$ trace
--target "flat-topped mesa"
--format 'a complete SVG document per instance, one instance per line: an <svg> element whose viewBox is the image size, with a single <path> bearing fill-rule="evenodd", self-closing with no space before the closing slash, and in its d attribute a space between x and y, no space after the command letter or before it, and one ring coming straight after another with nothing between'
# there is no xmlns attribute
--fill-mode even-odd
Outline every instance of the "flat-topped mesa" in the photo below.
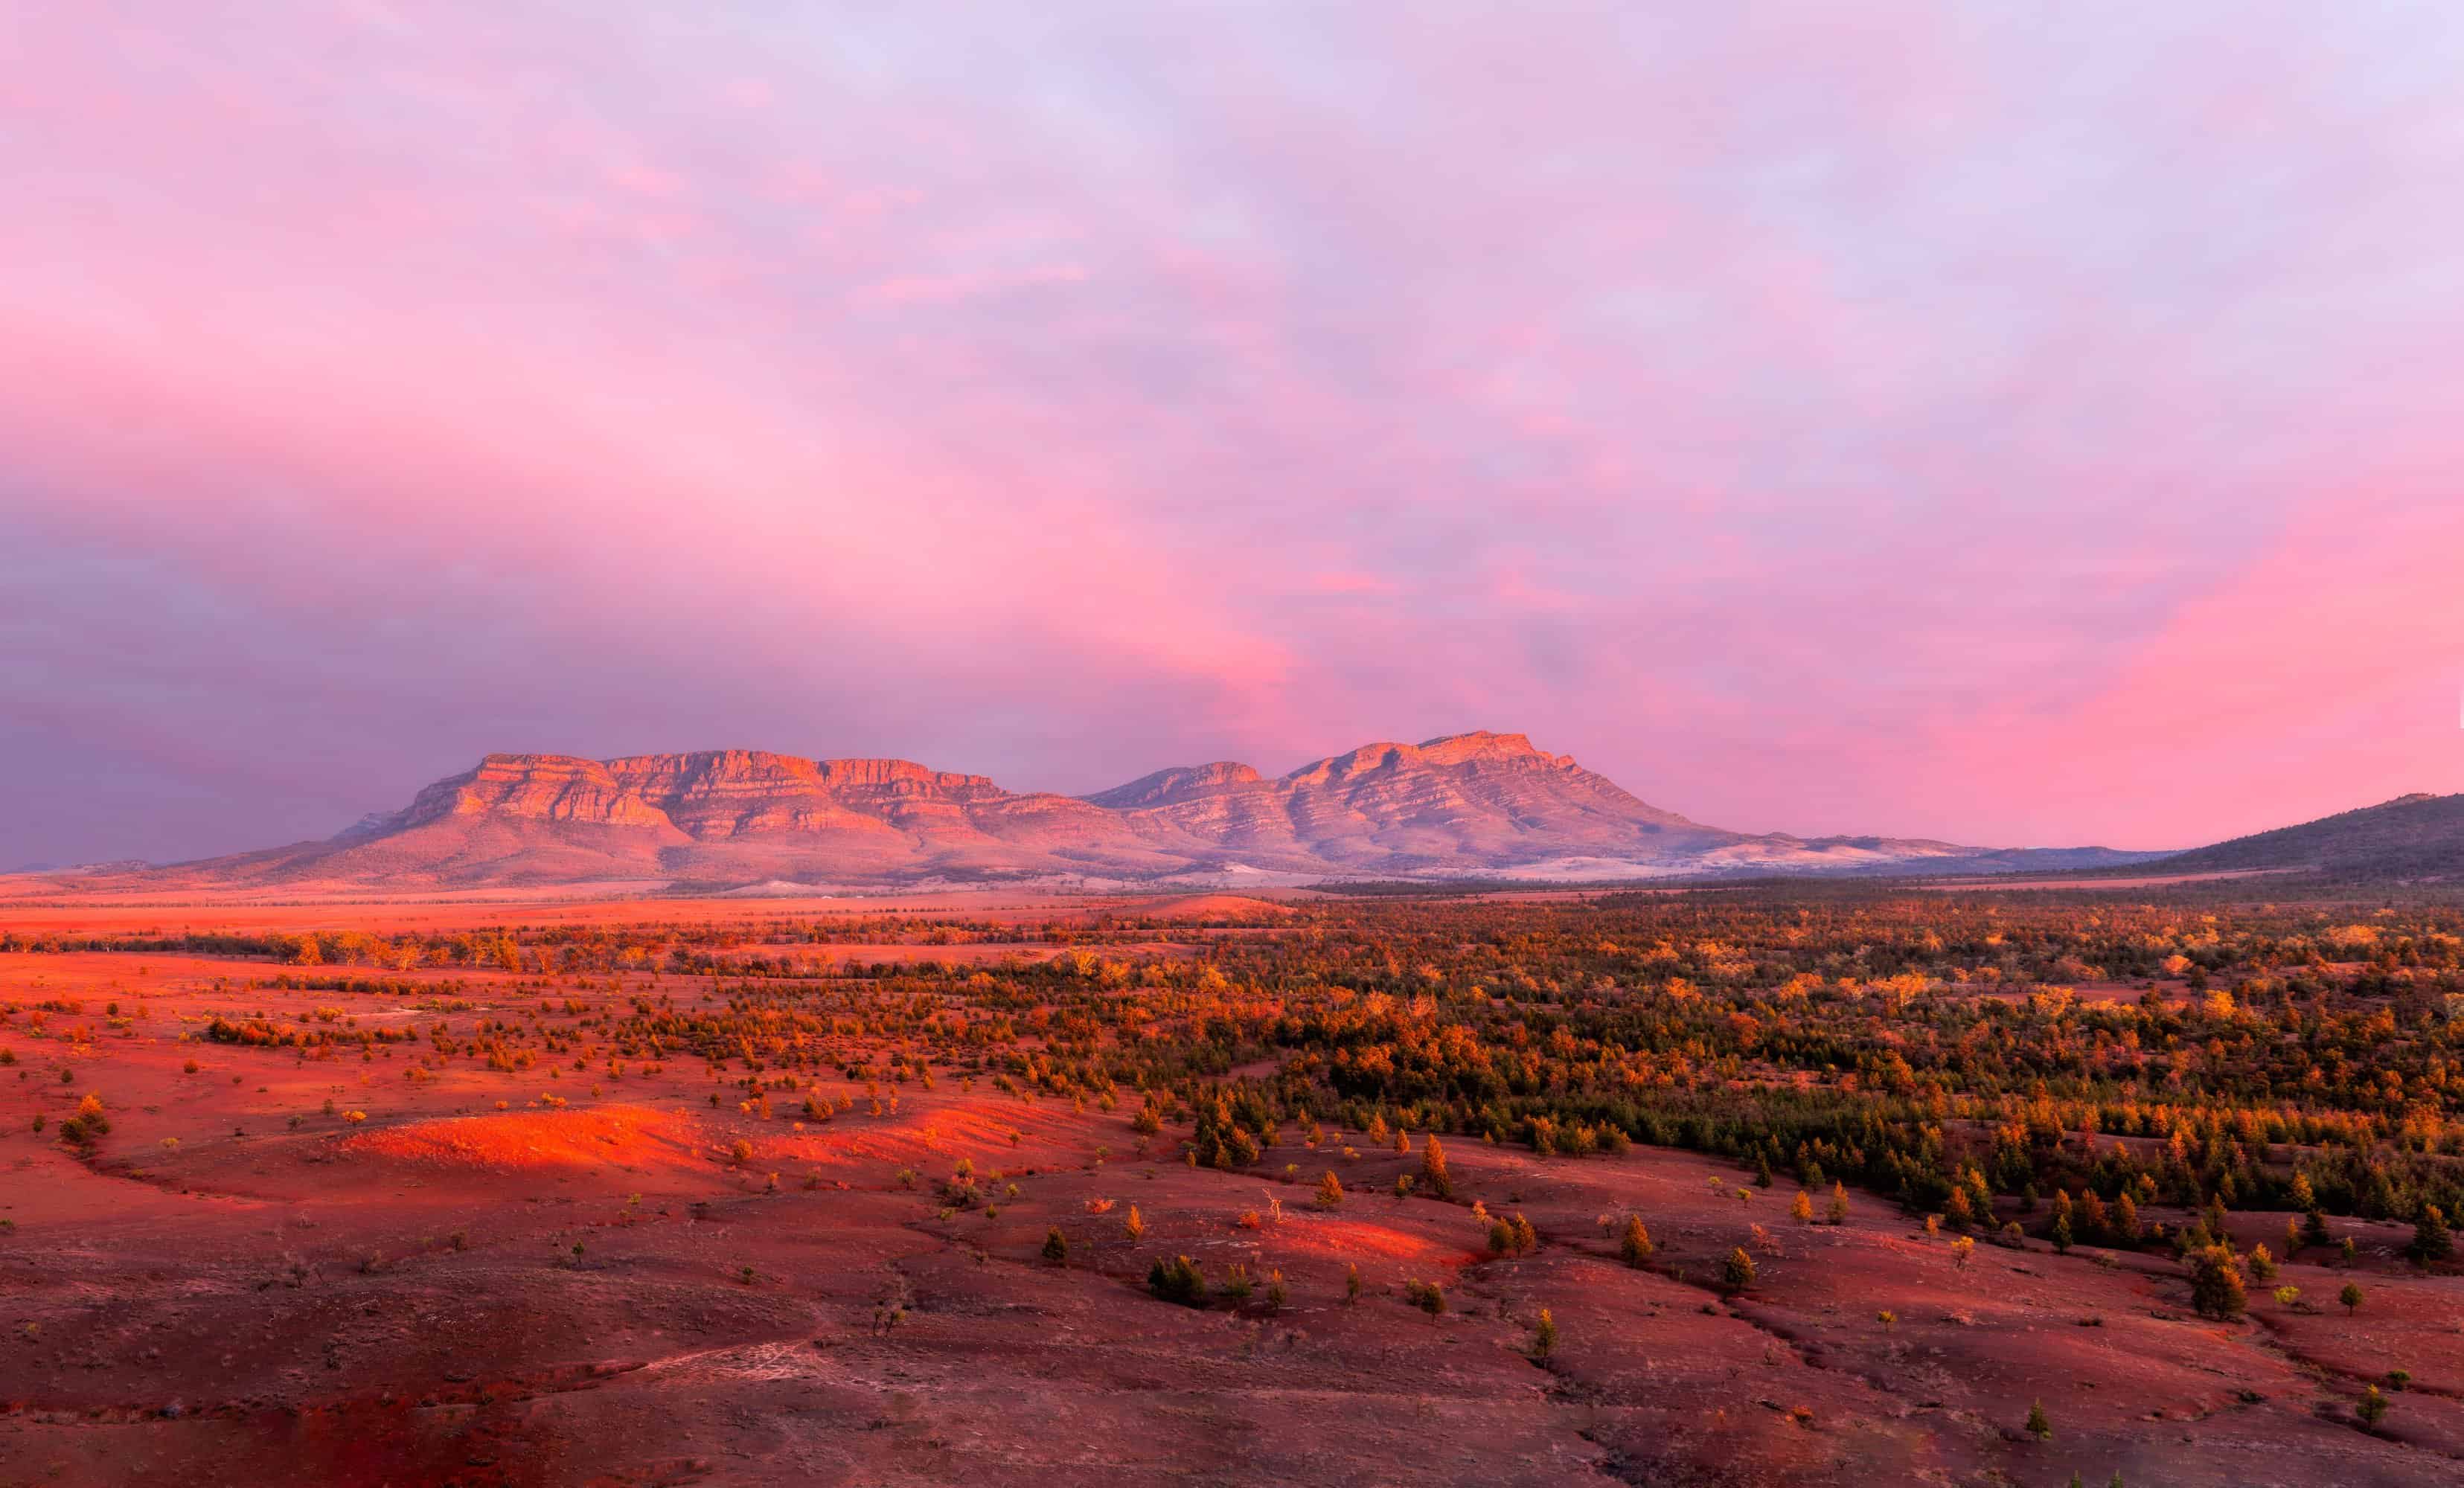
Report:
<svg viewBox="0 0 2464 1488"><path fill-rule="evenodd" d="M1233 760L1166 769L1087 798L1007 791L985 776L946 772L900 758L817 758L743 749L637 755L604 760L556 754L498 753L327 840L151 870L163 882L186 885L305 882L435 886L609 883L706 888L780 884L894 884L1063 880L1131 882L1238 873L1247 875L1630 877L1680 871L1849 870L1920 862L1931 868L1982 851L1895 840L1804 840L1725 832L1658 808L1519 733L1475 731L1411 742L1371 743L1272 778ZM2400 801L2367 814L2394 836L2436 835L2464 799ZM2088 851L2069 866L2115 858Z"/></svg>
<svg viewBox="0 0 2464 1488"><path fill-rule="evenodd" d="M660 826L669 824L664 815L642 800L599 761L558 755L490 754L473 770L426 787L396 820L405 828L458 816L480 816L611 825Z"/></svg>

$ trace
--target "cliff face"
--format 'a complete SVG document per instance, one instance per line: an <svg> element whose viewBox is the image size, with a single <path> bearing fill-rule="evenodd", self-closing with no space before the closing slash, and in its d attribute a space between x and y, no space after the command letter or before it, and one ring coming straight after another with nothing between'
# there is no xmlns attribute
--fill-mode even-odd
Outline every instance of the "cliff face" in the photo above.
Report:
<svg viewBox="0 0 2464 1488"><path fill-rule="evenodd" d="M329 842L223 862L244 878L334 878L423 885L520 884L661 879L757 881L772 878L877 882L941 874L969 877L1098 869L1148 874L1170 869L1115 813L1064 796L1010 793L984 777L944 772L898 759L817 759L756 751L714 751L594 760L556 755L491 755L473 770L426 788L401 812L372 817Z"/></svg>
<svg viewBox="0 0 2464 1488"><path fill-rule="evenodd" d="M332 840L150 872L200 885L322 880L403 886L574 884L893 883L1066 873L1127 879L1237 870L1346 875L1471 874L1529 869L1595 877L1706 868L1872 868L1900 861L1943 863L1980 850L1877 840L1843 844L1723 832L1647 804L1567 756L1537 750L1523 734L1472 733L1414 743L1372 743L1273 778L1233 761L1164 770L1087 799L1006 791L985 777L944 772L901 759L818 759L755 751L715 751L595 760L557 755L490 755L472 770L426 787L401 811L370 817Z"/></svg>

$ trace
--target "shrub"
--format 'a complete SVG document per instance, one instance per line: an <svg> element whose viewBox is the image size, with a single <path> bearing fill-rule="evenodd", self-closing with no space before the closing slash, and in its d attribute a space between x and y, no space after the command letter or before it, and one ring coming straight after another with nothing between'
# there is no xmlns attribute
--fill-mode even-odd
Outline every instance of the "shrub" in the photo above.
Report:
<svg viewBox="0 0 2464 1488"><path fill-rule="evenodd" d="M1049 1229L1042 1247L1041 1254L1045 1259L1055 1264L1066 1264L1068 1252L1068 1242L1061 1230L1056 1226Z"/></svg>
<svg viewBox="0 0 2464 1488"><path fill-rule="evenodd" d="M1755 1262L1743 1247L1735 1247L1723 1261L1722 1279L1726 1287L1732 1292L1745 1290L1754 1283L1756 1276Z"/></svg>
<svg viewBox="0 0 2464 1488"><path fill-rule="evenodd" d="M1167 1259L1159 1258L1152 1264L1147 1281L1151 1293L1160 1300L1195 1307L1203 1305L1206 1294L1206 1283L1199 1267L1187 1256L1177 1256Z"/></svg>

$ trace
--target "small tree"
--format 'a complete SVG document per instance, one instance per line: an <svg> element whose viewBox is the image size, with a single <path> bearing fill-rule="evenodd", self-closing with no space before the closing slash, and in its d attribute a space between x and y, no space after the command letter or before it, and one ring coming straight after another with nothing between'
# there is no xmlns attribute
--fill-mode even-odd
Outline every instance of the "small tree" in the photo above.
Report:
<svg viewBox="0 0 2464 1488"><path fill-rule="evenodd" d="M2048 1416L2039 1399L2033 1403L2024 1429L2031 1437L2039 1442L2052 1440L2053 1430Z"/></svg>
<svg viewBox="0 0 2464 1488"><path fill-rule="evenodd" d="M1045 1259L1057 1265L1066 1264L1068 1252L1068 1242L1061 1230L1056 1226L1049 1228L1042 1248L1042 1255Z"/></svg>
<svg viewBox="0 0 2464 1488"><path fill-rule="evenodd" d="M1433 1131L1424 1141L1419 1179L1420 1188L1438 1199L1450 1199L1454 1192L1447 1167L1446 1157L1440 1139Z"/></svg>
<svg viewBox="0 0 2464 1488"><path fill-rule="evenodd" d="M2388 1404L2379 1387L2374 1384L2368 1387L2356 1408L2356 1414L2365 1427L2375 1430L2387 1411Z"/></svg>
<svg viewBox="0 0 2464 1488"><path fill-rule="evenodd" d="M1124 1222L1124 1233L1127 1239L1133 1243L1139 1242L1145 1232L1145 1226L1136 1204L1132 1204Z"/></svg>
<svg viewBox="0 0 2464 1488"><path fill-rule="evenodd" d="M2348 1317L2354 1315L2365 1299L2365 1293L2358 1283L2347 1281L2339 1292L2339 1302L2347 1308Z"/></svg>
<svg viewBox="0 0 2464 1488"><path fill-rule="evenodd" d="M2273 1256L2264 1244L2254 1246L2246 1258L2251 1280L2260 1285L2273 1284L2277 1273L2277 1265Z"/></svg>
<svg viewBox="0 0 2464 1488"><path fill-rule="evenodd" d="M1828 1222L1835 1226L1843 1224L1849 1213L1849 1202L1842 1183L1835 1182L1831 1194L1828 1209Z"/></svg>
<svg viewBox="0 0 2464 1488"><path fill-rule="evenodd" d="M1552 1355L1558 1341L1558 1331L1551 1310L1544 1307L1540 1312L1534 1327L1530 1350L1532 1359L1545 1361Z"/></svg>
<svg viewBox="0 0 2464 1488"><path fill-rule="evenodd" d="M1975 1243L1972 1237L1963 1236L1952 1241L1950 1248L1956 1267L1963 1271L1967 1268L1975 1249Z"/></svg>
<svg viewBox="0 0 2464 1488"><path fill-rule="evenodd" d="M1327 1171L1317 1186L1314 1201L1319 1209L1331 1211L1340 1208L1344 1200L1344 1189L1334 1171Z"/></svg>
<svg viewBox="0 0 2464 1488"><path fill-rule="evenodd" d="M1742 1291L1753 1285L1756 1278L1755 1261L1743 1247L1735 1247L1724 1260L1722 1273L1724 1284L1731 1293Z"/></svg>
<svg viewBox="0 0 2464 1488"><path fill-rule="evenodd" d="M1638 1215L1628 1215L1619 1247L1620 1258L1630 1266L1641 1267L1654 1253L1655 1248L1646 1228Z"/></svg>
<svg viewBox="0 0 2464 1488"><path fill-rule="evenodd" d="M1355 1304L1362 1291L1362 1283L1356 1263L1349 1263L1347 1267L1345 1285L1345 1305Z"/></svg>
<svg viewBox="0 0 2464 1488"><path fill-rule="evenodd" d="M2230 1249L2220 1243L2196 1250L2189 1258L2192 1272L2192 1296L2194 1310L2201 1316L2222 1321L2239 1316L2247 1302L2241 1268Z"/></svg>
<svg viewBox="0 0 2464 1488"><path fill-rule="evenodd" d="M2417 1218L2414 1236L2407 1250L2408 1257L2424 1265L2448 1258L2453 1251L2453 1242L2444 1215L2437 1205L2424 1201Z"/></svg>
<svg viewBox="0 0 2464 1488"><path fill-rule="evenodd" d="M1812 1224L1814 1219L1814 1212L1810 1195L1801 1189L1793 1198L1791 1209L1791 1216L1796 1223L1808 1225Z"/></svg>

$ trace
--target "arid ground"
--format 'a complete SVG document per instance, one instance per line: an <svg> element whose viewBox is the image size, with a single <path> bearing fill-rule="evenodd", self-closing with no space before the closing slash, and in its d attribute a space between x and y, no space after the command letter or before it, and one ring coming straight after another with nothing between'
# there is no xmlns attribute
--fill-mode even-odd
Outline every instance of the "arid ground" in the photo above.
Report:
<svg viewBox="0 0 2464 1488"><path fill-rule="evenodd" d="M1630 1083L1638 1110L1685 1092L1837 1088L1859 1051L1778 1046L1773 995L1740 1051L1701 1044L1601 1054L1578 1008L1636 998L1753 1000L1757 981L1662 926L1683 965L1585 982L1535 954L1471 973L1472 944L1637 934L1678 902L1636 895L1620 903L1464 901L1437 934L1408 908L1228 899L868 905L11 908L0 958L0 1484L1784 1483L2452 1484L2464 1477L2464 1277L2405 1255L2418 1229L2406 1215L2326 1214L2332 1240L2285 1254L2288 1207L2236 1202L2214 1240L2270 1277L2226 1315L2200 1315L2185 1262L2153 1231L2201 1220L2152 1176L2167 1138L2056 1130L2026 1198L1996 1170L1989 1213L1946 1223L1930 1194L1820 1178L1719 1141L1538 1140L1483 1124L1568 1088L1544 1057L1677 1071ZM2009 994L1943 977L1896 995L1958 1001L1991 1030L2059 1041L2070 1019L2201 1018L2177 974L2093 965L2116 995L2067 1001L2031 1034ZM2137 1243L2043 1235L2065 1151L2151 1166ZM1500 1051L1494 1095L1382 1099L1368 1072L1471 1039ZM2173 1161L2207 1115L2180 1075L2236 1067L2220 1052L2132 1076L2176 1111ZM2000 1149L1989 1118L1936 1103L1940 1167ZM2264 1142L2217 1163L2290 1182L2302 1144ZM2106 1091L2123 1075L2048 1068L2008 1083ZM1310 1023L1342 1014L1427 1025L1338 1039ZM1176 1301L1158 1268L1185 1256L1201 1290ZM1920 1103L1937 1065L1896 1034ZM728 927L706 951L672 943L684 924ZM2352 985L2337 995L2397 1008L2403 995ZM1331 945L1395 945L1389 969ZM1800 919L1771 908L1774 945Z"/></svg>

